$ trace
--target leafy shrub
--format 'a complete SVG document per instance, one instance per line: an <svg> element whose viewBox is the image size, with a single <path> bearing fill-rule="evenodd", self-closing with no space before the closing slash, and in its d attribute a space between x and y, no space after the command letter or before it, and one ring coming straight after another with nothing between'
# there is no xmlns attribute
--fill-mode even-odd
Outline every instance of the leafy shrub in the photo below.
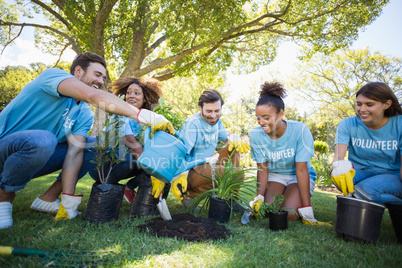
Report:
<svg viewBox="0 0 402 268"><path fill-rule="evenodd" d="M327 153L329 148L328 144L326 142L317 140L318 141L314 141L314 147L315 151L321 154Z"/></svg>
<svg viewBox="0 0 402 268"><path fill-rule="evenodd" d="M331 163L332 163L332 159L328 154L322 153L324 154L320 154L319 153L320 157L316 156L311 159L311 165L315 168L317 175L317 179L316 181L317 185L327 186L331 186L332 184L331 177L331 173L330 173L332 168Z"/></svg>

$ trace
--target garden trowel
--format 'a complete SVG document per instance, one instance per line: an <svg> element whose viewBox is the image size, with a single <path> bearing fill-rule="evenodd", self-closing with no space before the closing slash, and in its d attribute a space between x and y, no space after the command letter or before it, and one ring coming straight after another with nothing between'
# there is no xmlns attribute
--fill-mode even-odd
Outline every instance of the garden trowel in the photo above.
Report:
<svg viewBox="0 0 402 268"><path fill-rule="evenodd" d="M166 201L166 199L162 198L162 193L159 198L159 203L157 205L158 210L163 220L172 220L172 218L169 211Z"/></svg>
<svg viewBox="0 0 402 268"><path fill-rule="evenodd" d="M250 222L250 216L253 216L253 213L251 211L247 210L246 210L243 215L241 219L241 222L242 224L246 224Z"/></svg>

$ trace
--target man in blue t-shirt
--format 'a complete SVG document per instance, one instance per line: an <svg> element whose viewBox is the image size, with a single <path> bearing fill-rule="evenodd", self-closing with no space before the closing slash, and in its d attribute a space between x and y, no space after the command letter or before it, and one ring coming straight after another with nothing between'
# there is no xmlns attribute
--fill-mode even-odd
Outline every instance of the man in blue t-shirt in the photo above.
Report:
<svg viewBox="0 0 402 268"><path fill-rule="evenodd" d="M36 208L46 205L57 206L57 196L62 191L61 202L56 218L74 218L78 213L77 209L82 199L82 195L74 195L77 178L83 176L81 167L84 159L87 132L92 124L93 114L86 103L90 103L109 112L123 115L134 119L157 130L164 130L174 133L171 123L162 116L145 109L140 110L106 91L99 90L103 85L106 78L106 63L103 58L95 54L88 52L77 56L70 69L70 74L58 69L48 69L44 71L35 79L26 85L16 97L6 107L0 114L0 229L11 227L13 223L12 216L12 203L15 197L15 192L24 188L31 179L57 170L57 166L62 166L61 182L56 182L37 200ZM54 200L46 200L53 196Z"/></svg>
<svg viewBox="0 0 402 268"><path fill-rule="evenodd" d="M228 160L231 155L234 166L239 166L240 155L239 152L244 153L248 152L251 148L246 143L241 141L240 137L235 133L229 134L222 122L220 118L222 109L224 102L222 97L219 92L213 89L209 89L204 91L201 95L198 104L201 111L187 119L180 133L183 142L187 149L186 161L191 161L210 158L214 153L219 141L229 142L229 145L218 151L219 157L216 163L216 172L224 167L224 162ZM187 207L192 198L212 188L212 181L202 175L211 177L211 172L210 159L207 163L199 165L183 173L172 180L172 191L176 197L180 199L185 207ZM157 187L159 181L153 179L154 188L164 189L161 186ZM179 183L181 186L181 192L187 192L187 195L180 194L180 190L177 190ZM231 153L235 147L237 152ZM155 196L160 195L157 192Z"/></svg>

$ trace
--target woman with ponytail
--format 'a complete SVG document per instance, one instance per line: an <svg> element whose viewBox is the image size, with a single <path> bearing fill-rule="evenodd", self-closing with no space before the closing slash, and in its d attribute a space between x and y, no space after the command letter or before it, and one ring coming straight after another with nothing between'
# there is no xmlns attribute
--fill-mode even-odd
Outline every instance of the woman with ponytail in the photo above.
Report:
<svg viewBox="0 0 402 268"><path fill-rule="evenodd" d="M289 213L288 220L294 220L302 219L303 223L314 225L320 225L325 223L318 222L314 217L313 211L310 200L315 186L316 173L314 169L310 164L310 160L314 155L314 143L312 135L310 131L304 123L284 119L285 111L285 107L283 99L286 95L286 91L280 83L276 82L265 82L261 87L260 96L255 109L258 123L260 126L251 130L250 135L250 140L251 154L259 169L257 173L257 178L259 185L257 196L249 203L257 214L263 202L272 203L273 197L277 194L284 194L285 200L281 205L299 212L296 215Z"/></svg>

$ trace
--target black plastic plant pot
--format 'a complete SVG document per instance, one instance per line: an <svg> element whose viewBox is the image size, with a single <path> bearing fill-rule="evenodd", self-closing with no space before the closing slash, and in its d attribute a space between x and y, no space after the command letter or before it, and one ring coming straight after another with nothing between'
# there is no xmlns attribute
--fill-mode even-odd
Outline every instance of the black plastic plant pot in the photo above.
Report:
<svg viewBox="0 0 402 268"><path fill-rule="evenodd" d="M97 182L93 184L90 196L88 202L87 207L85 211L83 219L90 222L98 223L102 223L107 222L113 219L118 219L121 205L124 193L125 186L120 184L101 184Z"/></svg>
<svg viewBox="0 0 402 268"><path fill-rule="evenodd" d="M209 207L208 218L212 219L218 222L223 223L229 222L230 216L230 207L226 200L221 199L216 197L210 197L210 202Z"/></svg>
<svg viewBox="0 0 402 268"><path fill-rule="evenodd" d="M342 196L337 196L337 209L335 229L338 236L343 238L346 240L364 243L374 243L378 240L380 232L382 219L385 207L378 204L354 198Z"/></svg>
<svg viewBox="0 0 402 268"><path fill-rule="evenodd" d="M133 202L130 209L130 213L135 215L136 216L152 216L160 214L157 208L158 199L153 197L152 192L152 186L150 187L143 185L139 185L137 193Z"/></svg>
<svg viewBox="0 0 402 268"><path fill-rule="evenodd" d="M269 212L269 216L268 214L269 220L269 228L274 231L285 230L288 228L288 211L284 211L280 212Z"/></svg>
<svg viewBox="0 0 402 268"><path fill-rule="evenodd" d="M386 202L385 205L389 212L393 226L398 242L402 244L402 202Z"/></svg>

